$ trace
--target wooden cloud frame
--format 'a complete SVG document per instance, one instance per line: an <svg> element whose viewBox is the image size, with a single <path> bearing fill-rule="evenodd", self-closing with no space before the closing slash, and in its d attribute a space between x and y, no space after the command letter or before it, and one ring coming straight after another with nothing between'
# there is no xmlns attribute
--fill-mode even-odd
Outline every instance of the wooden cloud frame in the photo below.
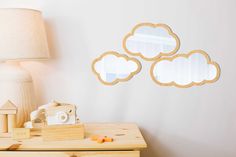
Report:
<svg viewBox="0 0 236 157"><path fill-rule="evenodd" d="M209 56L205 51L201 50L193 50L186 54L178 54L172 57L170 57L160 58L153 63L150 70L150 74L153 81L158 84L162 86L173 86L181 88L186 88L194 86L199 86L203 85L207 83L211 83L215 82L219 79L220 75L220 68L218 64L216 62L212 61L211 60ZM217 71L216 77L214 79L210 80L204 80L200 82L192 82L186 85L180 85L173 81L168 83L164 83L157 81L153 73L154 68L157 63L161 61L166 60L171 62L175 59L179 57L182 57L187 58L193 54L196 53L198 53L203 55L206 59L207 60L207 64L211 64L215 66Z"/></svg>
<svg viewBox="0 0 236 157"><path fill-rule="evenodd" d="M132 29L132 31L125 36L123 40L123 47L126 52L131 55L135 56L139 56L143 59L149 61L153 61L163 56L171 56L173 55L179 50L180 46L180 41L177 35L173 32L169 26L165 24L161 24L161 23L159 24L147 23L141 23L137 25ZM138 52L133 52L129 51L126 45L126 42L129 37L134 35L136 30L141 27L143 27L146 26L154 28L160 27L166 30L167 30L168 34L172 36L176 41L176 45L175 49L171 51L168 53L159 52L156 56L152 58L148 58L143 55L142 53Z"/></svg>
<svg viewBox="0 0 236 157"><path fill-rule="evenodd" d="M135 58L131 58L124 54L121 54L117 52L113 51L109 51L104 53L103 54L94 60L92 64L92 70L95 74L99 80L101 82L106 85L114 85L120 82L124 82L130 80L132 77L140 72L142 67L140 62ZM121 57L125 59L126 61L130 61L130 60L136 63L137 65L137 70L133 72L130 73L129 76L123 79L120 79L118 78L111 82L107 82L103 80L100 76L100 74L96 72L95 68L95 64L101 60L103 60L101 59L107 55L115 55L117 57Z"/></svg>

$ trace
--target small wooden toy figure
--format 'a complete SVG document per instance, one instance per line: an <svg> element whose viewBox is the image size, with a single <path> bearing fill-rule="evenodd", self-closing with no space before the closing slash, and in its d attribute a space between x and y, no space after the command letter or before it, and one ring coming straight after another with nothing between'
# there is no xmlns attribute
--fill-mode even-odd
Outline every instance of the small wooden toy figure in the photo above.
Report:
<svg viewBox="0 0 236 157"><path fill-rule="evenodd" d="M99 143L109 142L113 142L113 138L106 136L93 135L89 138L93 141L97 141Z"/></svg>
<svg viewBox="0 0 236 157"><path fill-rule="evenodd" d="M0 107L0 133L11 133L16 126L16 118L17 108L9 99L4 105Z"/></svg>

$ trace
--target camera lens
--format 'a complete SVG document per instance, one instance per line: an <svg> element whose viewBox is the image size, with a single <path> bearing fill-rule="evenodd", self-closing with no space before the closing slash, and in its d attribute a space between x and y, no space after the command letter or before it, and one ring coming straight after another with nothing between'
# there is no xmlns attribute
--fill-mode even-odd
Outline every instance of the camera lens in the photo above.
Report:
<svg viewBox="0 0 236 157"><path fill-rule="evenodd" d="M57 113L57 118L59 122L64 123L69 119L67 118L69 118L67 113L62 111L61 111Z"/></svg>

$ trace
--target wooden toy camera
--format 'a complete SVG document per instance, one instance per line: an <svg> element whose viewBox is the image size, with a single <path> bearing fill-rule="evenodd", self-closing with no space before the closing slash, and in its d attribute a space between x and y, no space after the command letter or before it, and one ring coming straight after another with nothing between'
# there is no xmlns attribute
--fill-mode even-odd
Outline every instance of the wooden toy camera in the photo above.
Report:
<svg viewBox="0 0 236 157"><path fill-rule="evenodd" d="M26 123L25 122L26 126L24 127L36 128L40 128L45 126L46 125L52 125L71 124L76 124L76 106L71 104L60 103L56 102L52 102L45 105L40 106L37 110L33 111L30 116L31 116L31 121Z"/></svg>
<svg viewBox="0 0 236 157"><path fill-rule="evenodd" d="M29 134L37 136L42 136L43 141L65 140L77 140L84 139L85 133L84 125L77 119L76 112L76 105L69 104L65 103L60 103L53 101L53 102L40 106L37 110L33 111L30 116L31 120L25 123L24 127L26 128L30 128L31 133Z"/></svg>

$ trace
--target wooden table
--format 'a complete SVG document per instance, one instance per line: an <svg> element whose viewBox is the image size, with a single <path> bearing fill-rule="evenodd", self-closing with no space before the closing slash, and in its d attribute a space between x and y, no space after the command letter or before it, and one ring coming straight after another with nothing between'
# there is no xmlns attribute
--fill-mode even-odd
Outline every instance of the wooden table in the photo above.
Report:
<svg viewBox="0 0 236 157"><path fill-rule="evenodd" d="M9 138L0 138L0 157L55 157L139 157L141 150L147 147L147 146L136 124L130 123L87 123L85 125L86 135L85 139L81 140L59 141L51 141L49 142L43 141L41 137L33 137L29 139L19 141L13 140ZM115 141L100 144L95 141L91 141L89 137L94 134L113 137Z"/></svg>

